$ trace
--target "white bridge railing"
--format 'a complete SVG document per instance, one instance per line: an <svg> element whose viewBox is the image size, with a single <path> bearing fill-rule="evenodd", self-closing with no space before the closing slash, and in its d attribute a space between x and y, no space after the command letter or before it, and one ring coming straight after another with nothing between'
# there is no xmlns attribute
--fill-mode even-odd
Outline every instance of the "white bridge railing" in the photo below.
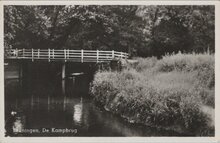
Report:
<svg viewBox="0 0 220 143"><path fill-rule="evenodd" d="M90 50L79 50L61 49L11 49L8 53L7 59L28 59L33 61L36 60L46 60L51 61L60 60L76 62L108 62L113 60L126 59L128 58L128 54L123 52L112 51L108 51Z"/></svg>

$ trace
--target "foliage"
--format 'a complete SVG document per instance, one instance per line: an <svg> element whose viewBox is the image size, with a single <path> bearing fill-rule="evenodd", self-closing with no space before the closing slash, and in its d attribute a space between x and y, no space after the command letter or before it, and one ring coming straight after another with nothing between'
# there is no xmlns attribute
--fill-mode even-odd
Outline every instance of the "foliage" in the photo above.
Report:
<svg viewBox="0 0 220 143"><path fill-rule="evenodd" d="M163 57L159 62L158 61L156 66L158 71L168 72L171 71L175 70L180 71L194 71L196 70L203 71L206 69L213 69L214 71L214 56L211 55L207 53L203 54L187 54L177 53L179 54L171 55L167 55L163 56Z"/></svg>
<svg viewBox="0 0 220 143"><path fill-rule="evenodd" d="M158 61L156 57L153 57L149 58L136 58L135 60L139 61L134 64L130 66L133 66L130 68L133 68L137 70L137 71L141 71L152 68L153 67L154 67L157 62Z"/></svg>
<svg viewBox="0 0 220 143"><path fill-rule="evenodd" d="M138 58L138 64L132 65L129 69L125 69L121 72L98 72L95 76L90 91L96 103L100 106L111 112L119 115L125 118L130 122L141 123L148 125L160 127L176 129L179 126L188 133L196 134L197 133L201 135L204 131L201 127L206 127L205 131L210 129L210 117L200 109L205 105L210 106L210 108L214 107L214 92L209 92L214 90L214 84L211 88L207 86L208 81L203 80L201 74L198 74L206 64L212 64L206 68L211 72L213 64L212 55L204 54L195 55L189 54L179 54L175 55L165 56L164 59L159 60L147 58L147 59ZM173 70L161 70L160 63L168 60L184 66L181 68L173 68ZM194 70L185 70L185 64L181 64L183 61L178 59L187 59L191 57L191 60L186 60L186 66L190 65ZM193 63L189 62L191 61L196 61ZM153 61L151 65L151 61ZM143 66L143 68L139 67Z"/></svg>
<svg viewBox="0 0 220 143"><path fill-rule="evenodd" d="M118 5L90 5L58 6L16 6L8 5L4 7L4 37L5 49L12 48L51 48L60 49L64 48L73 49L90 49L113 50L128 52L130 55L147 56L152 56L160 57L166 53L177 53L178 51L187 52L193 51L198 53L210 50L210 52L214 52L214 6L136 6L126 5L122 6Z"/></svg>
<svg viewBox="0 0 220 143"><path fill-rule="evenodd" d="M138 10L139 11L139 15L145 19L146 23L144 30L146 37L147 41L147 46L143 48L144 47L139 47L139 54L144 56L148 56L153 55L159 57L167 53L173 53L171 52L177 53L178 51L187 52L191 52L193 51L198 53L203 52L209 50L213 53L215 51L214 42L214 26L215 21L214 14L214 6L140 6Z"/></svg>
<svg viewBox="0 0 220 143"><path fill-rule="evenodd" d="M138 22L143 20L139 17L135 16L137 6L102 6L96 5L94 6L80 5L74 6L4 6L5 26L5 42L8 46L12 46L14 48L55 48L84 49L94 49L111 50L116 49L120 51L128 51L129 48L139 46L140 38L136 43L138 37L136 37L138 33L142 29L138 28Z"/></svg>

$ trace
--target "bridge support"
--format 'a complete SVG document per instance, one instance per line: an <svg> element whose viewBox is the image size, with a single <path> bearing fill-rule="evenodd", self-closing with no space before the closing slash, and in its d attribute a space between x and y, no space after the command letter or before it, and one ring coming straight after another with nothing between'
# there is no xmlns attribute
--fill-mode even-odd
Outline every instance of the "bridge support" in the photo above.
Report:
<svg viewBox="0 0 220 143"><path fill-rule="evenodd" d="M110 67L111 71L121 71L122 69L122 65L120 60L116 61L111 61L110 63Z"/></svg>

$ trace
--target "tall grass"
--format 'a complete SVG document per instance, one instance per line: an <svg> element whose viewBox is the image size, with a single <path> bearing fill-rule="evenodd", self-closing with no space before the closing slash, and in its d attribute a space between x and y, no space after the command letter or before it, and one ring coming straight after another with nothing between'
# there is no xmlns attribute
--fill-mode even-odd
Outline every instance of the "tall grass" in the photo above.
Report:
<svg viewBox="0 0 220 143"><path fill-rule="evenodd" d="M96 73L95 77L90 90L96 103L100 106L111 112L119 115L131 122L141 123L154 126L169 128L180 127L182 131L193 133L200 133L203 131L200 127L209 127L210 118L200 109L204 105L214 107L214 59L213 55L205 54L193 55L183 54L174 55L166 56L159 60L155 58L148 58L146 59L138 58L136 63L130 65L128 69L126 69L121 72L100 72ZM213 132L209 132L205 135L212 135Z"/></svg>

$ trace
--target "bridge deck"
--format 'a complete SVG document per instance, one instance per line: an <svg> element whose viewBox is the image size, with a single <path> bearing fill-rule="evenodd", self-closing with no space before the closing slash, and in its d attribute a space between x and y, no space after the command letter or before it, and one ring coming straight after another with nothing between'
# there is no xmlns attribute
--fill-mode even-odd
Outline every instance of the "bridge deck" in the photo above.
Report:
<svg viewBox="0 0 220 143"><path fill-rule="evenodd" d="M8 53L7 59L25 59L34 61L35 60L41 60L56 61L60 60L62 61L81 62L108 62L114 60L126 59L128 58L128 54L123 52L111 51L88 50L80 50L60 49L15 49L11 49Z"/></svg>

